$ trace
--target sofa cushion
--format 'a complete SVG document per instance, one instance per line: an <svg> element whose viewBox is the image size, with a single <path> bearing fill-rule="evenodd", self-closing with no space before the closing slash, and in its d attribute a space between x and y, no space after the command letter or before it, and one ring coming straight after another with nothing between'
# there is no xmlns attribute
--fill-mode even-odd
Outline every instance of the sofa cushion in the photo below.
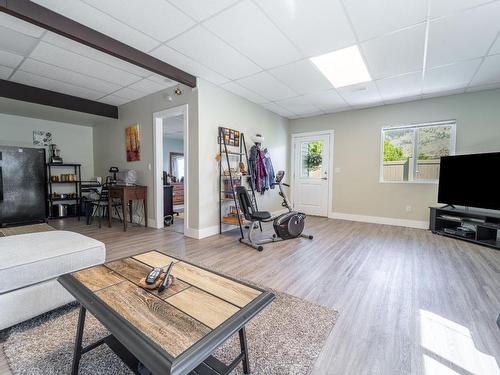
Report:
<svg viewBox="0 0 500 375"><path fill-rule="evenodd" d="M61 275L105 262L105 245L101 242L86 236L77 233L66 231L49 231L45 232L17 235L0 238L0 294L55 278Z"/></svg>

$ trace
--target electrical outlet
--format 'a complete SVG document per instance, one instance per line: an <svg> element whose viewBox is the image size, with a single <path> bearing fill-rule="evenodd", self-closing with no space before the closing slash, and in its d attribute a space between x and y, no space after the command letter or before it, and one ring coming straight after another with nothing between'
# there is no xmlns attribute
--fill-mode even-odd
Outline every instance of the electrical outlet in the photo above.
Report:
<svg viewBox="0 0 500 375"><path fill-rule="evenodd" d="M407 205L406 208L406 212L412 212L412 206L411 205Z"/></svg>

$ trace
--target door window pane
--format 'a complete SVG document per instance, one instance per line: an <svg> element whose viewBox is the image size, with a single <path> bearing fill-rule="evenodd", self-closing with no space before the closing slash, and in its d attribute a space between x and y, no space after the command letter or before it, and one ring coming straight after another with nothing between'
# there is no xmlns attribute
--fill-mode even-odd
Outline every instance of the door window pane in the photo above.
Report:
<svg viewBox="0 0 500 375"><path fill-rule="evenodd" d="M312 141L308 142L302 142L300 145L301 167L301 178L320 178L322 169L323 161L323 141Z"/></svg>

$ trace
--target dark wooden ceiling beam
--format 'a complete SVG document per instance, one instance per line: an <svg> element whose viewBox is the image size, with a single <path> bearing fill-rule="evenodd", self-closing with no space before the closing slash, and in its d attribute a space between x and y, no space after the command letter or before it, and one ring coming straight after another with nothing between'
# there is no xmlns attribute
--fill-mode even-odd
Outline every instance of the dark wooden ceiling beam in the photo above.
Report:
<svg viewBox="0 0 500 375"><path fill-rule="evenodd" d="M119 41L88 27L62 15L28 0L0 0L0 10L11 15L93 48L120 59L191 87L196 87L196 77L184 71L151 56Z"/></svg>
<svg viewBox="0 0 500 375"><path fill-rule="evenodd" d="M118 107L95 101L73 96L39 88L18 83L5 80L0 80L0 97L8 98L65 109L116 119L118 118Z"/></svg>

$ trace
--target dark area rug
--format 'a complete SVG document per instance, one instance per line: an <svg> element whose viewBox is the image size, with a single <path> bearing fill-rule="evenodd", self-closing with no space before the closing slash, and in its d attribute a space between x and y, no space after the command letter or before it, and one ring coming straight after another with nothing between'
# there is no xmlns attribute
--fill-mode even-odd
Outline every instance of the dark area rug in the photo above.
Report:
<svg viewBox="0 0 500 375"><path fill-rule="evenodd" d="M252 375L305 375L309 373L324 344L325 340L335 324L338 312L283 293L275 292L277 299L246 326L249 346ZM75 303L20 324L4 332L4 351L14 374L44 375L69 374L71 363L79 308ZM83 355L80 365L80 374L94 375L103 374L109 375L132 373L107 346L103 345L97 349ZM89 313L85 328L84 345L107 335L106 329ZM238 354L239 342L236 334L214 353L216 357L228 363ZM232 374L243 374L241 364Z"/></svg>

